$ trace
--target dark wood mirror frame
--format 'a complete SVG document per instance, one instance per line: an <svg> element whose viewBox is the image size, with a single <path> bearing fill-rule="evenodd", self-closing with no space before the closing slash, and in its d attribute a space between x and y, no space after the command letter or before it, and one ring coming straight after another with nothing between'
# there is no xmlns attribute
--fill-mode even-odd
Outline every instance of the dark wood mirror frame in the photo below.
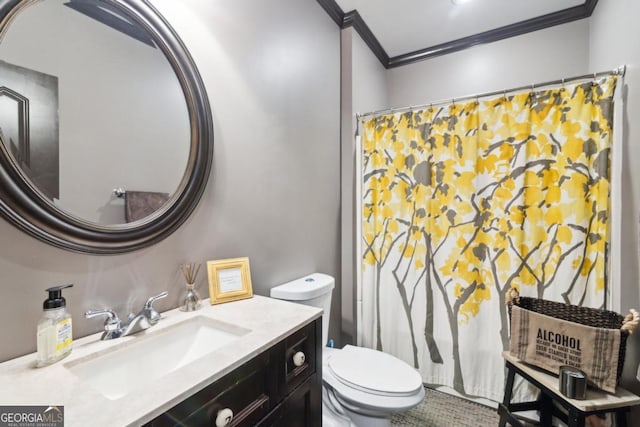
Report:
<svg viewBox="0 0 640 427"><path fill-rule="evenodd" d="M143 220L129 224L106 226L87 222L70 215L59 209L41 193L25 176L10 154L7 145L0 142L0 214L13 225L32 236L52 245L71 251L95 254L114 254L132 251L151 245L165 238L177 229L190 215L198 203L207 184L213 156L213 128L210 109L204 85L193 60L181 40L168 23L147 0L100 0L124 12L146 29L157 46L164 54L174 70L184 93L188 111L191 131L190 152L186 171L178 190L162 208ZM9 29L12 19L23 9L35 2L27 0L0 0L0 38Z"/></svg>

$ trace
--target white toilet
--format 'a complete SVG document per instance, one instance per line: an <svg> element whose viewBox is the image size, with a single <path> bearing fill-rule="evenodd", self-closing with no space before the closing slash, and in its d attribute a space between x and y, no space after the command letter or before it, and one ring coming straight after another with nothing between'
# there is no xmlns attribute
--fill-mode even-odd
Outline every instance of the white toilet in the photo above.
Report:
<svg viewBox="0 0 640 427"><path fill-rule="evenodd" d="M390 427L389 417L392 413L405 411L417 405L423 400L425 392L420 374L413 368L403 361L385 353L370 349L347 345L341 350L323 346L323 427L344 426L371 427ZM333 277L318 272L299 279L271 288L270 297L323 308L323 345L327 343L332 291L335 283Z"/></svg>

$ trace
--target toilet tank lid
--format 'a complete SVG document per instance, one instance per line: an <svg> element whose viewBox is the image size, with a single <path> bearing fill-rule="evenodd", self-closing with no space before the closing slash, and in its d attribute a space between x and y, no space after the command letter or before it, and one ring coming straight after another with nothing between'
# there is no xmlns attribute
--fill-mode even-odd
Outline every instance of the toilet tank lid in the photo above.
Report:
<svg viewBox="0 0 640 427"><path fill-rule="evenodd" d="M335 282L333 277L322 273L314 273L271 288L270 292L270 296L274 298L293 301L300 300L308 300L323 295L332 291Z"/></svg>

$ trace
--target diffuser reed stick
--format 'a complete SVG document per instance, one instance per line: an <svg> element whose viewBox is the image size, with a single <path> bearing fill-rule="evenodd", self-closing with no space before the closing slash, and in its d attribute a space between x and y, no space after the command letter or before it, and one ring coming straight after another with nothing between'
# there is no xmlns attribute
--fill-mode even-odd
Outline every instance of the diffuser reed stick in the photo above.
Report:
<svg viewBox="0 0 640 427"><path fill-rule="evenodd" d="M194 284L196 280L200 267L200 263L188 263L184 264L181 264L180 267L187 284Z"/></svg>

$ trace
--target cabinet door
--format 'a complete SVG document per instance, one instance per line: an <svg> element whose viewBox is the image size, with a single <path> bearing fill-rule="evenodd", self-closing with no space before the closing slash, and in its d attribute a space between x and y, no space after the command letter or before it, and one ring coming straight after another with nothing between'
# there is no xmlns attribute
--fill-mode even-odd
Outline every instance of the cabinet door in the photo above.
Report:
<svg viewBox="0 0 640 427"><path fill-rule="evenodd" d="M320 385L316 374L314 374L296 389L261 422L257 425L263 427L320 427L322 424L321 391Z"/></svg>
<svg viewBox="0 0 640 427"><path fill-rule="evenodd" d="M285 382L284 393L285 395L290 393L310 376L316 372L316 342L322 339L316 337L316 330L319 320L308 325L297 331L285 339Z"/></svg>

